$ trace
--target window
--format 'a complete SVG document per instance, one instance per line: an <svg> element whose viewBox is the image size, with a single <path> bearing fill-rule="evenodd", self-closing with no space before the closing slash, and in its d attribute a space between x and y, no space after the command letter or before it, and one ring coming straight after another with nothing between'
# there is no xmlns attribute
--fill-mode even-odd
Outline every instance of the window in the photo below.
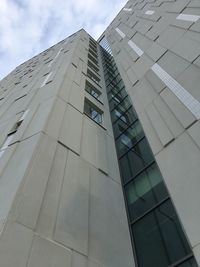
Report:
<svg viewBox="0 0 200 267"><path fill-rule="evenodd" d="M98 73L99 72L99 68L94 65L91 61L88 61L88 66L93 70Z"/></svg>
<svg viewBox="0 0 200 267"><path fill-rule="evenodd" d="M26 110L21 117L14 125L7 136L5 140L0 149L0 157L1 157L7 148L10 144L13 139L15 134L22 123L25 117L29 111L30 110Z"/></svg>
<svg viewBox="0 0 200 267"><path fill-rule="evenodd" d="M190 253L190 249L182 230L176 214L170 200L168 200L157 208L155 209L133 225L132 229L134 234L134 238L137 245L136 249L137 251L139 266L146 267L152 266L159 267L166 267L175 262L183 258Z"/></svg>
<svg viewBox="0 0 200 267"><path fill-rule="evenodd" d="M90 37L89 41L91 45L92 43L95 47L96 45L96 41Z"/></svg>
<svg viewBox="0 0 200 267"><path fill-rule="evenodd" d="M125 155L122 156L119 161L122 172L122 176L124 180L125 183L129 181L134 177L141 171L150 164L154 161L154 159L149 146L145 138L142 139L142 140L137 143L136 144L136 145L128 150Z"/></svg>
<svg viewBox="0 0 200 267"><path fill-rule="evenodd" d="M93 86L87 81L86 80L85 89L90 95L91 95L98 100L99 100L101 93L100 91Z"/></svg>
<svg viewBox="0 0 200 267"><path fill-rule="evenodd" d="M93 57L92 55L88 54L88 58L95 64L98 65L98 60Z"/></svg>
<svg viewBox="0 0 200 267"><path fill-rule="evenodd" d="M102 124L103 120L102 122L102 116L103 112L97 107L92 103L89 100L85 99L84 111L85 113L86 114L93 120L99 124Z"/></svg>
<svg viewBox="0 0 200 267"><path fill-rule="evenodd" d="M132 221L143 215L143 214L149 210L158 203L164 199L168 196L165 186L163 183L161 174L158 169L155 163L149 167L139 175L125 187L126 196L127 198L127 202L131 220Z"/></svg>
<svg viewBox="0 0 200 267"><path fill-rule="evenodd" d="M0 150L0 157L1 157L11 142L14 136L14 135L19 127L21 125L22 121L21 122L17 122L11 130L9 134L7 136Z"/></svg>
<svg viewBox="0 0 200 267"><path fill-rule="evenodd" d="M95 53L97 53L97 48L94 46L90 44L89 45L89 49L90 49Z"/></svg>
<svg viewBox="0 0 200 267"><path fill-rule="evenodd" d="M97 59L98 56L97 53L96 53L92 50L89 48L89 52L93 57Z"/></svg>
<svg viewBox="0 0 200 267"><path fill-rule="evenodd" d="M25 94L15 99L14 101L17 101L26 96L28 94Z"/></svg>
<svg viewBox="0 0 200 267"><path fill-rule="evenodd" d="M87 72L87 76L93 81L98 84L99 84L100 80L100 78L96 76L93 72L88 69Z"/></svg>
<svg viewBox="0 0 200 267"><path fill-rule="evenodd" d="M140 139L144 137L144 133L142 128L141 125L138 120L134 123L118 137L116 141L117 149L119 157L120 156L123 154L137 143Z"/></svg>

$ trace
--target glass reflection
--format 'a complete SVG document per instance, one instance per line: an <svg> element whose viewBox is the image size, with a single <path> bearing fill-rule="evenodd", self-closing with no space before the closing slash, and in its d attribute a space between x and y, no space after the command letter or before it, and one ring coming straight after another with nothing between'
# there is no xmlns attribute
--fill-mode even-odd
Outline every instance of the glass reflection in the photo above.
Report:
<svg viewBox="0 0 200 267"><path fill-rule="evenodd" d="M165 187L162 181L162 178L156 164L153 164L143 172L139 175L130 183L125 187L125 190L127 198L127 202L131 219L132 221L146 212L154 206L163 199L167 197L167 192Z"/></svg>
<svg viewBox="0 0 200 267"><path fill-rule="evenodd" d="M148 144L145 138L144 138L126 153L119 161L122 174L125 183L129 181L130 179L134 177L148 165L154 161L154 159Z"/></svg>
<svg viewBox="0 0 200 267"><path fill-rule="evenodd" d="M190 253L190 249L187 242L182 230L176 214L170 200L166 201L166 202L134 224L132 228L134 234L134 238L137 245L136 248L139 262L139 266L146 267L154 266L159 267L166 267L182 258L186 255Z"/></svg>

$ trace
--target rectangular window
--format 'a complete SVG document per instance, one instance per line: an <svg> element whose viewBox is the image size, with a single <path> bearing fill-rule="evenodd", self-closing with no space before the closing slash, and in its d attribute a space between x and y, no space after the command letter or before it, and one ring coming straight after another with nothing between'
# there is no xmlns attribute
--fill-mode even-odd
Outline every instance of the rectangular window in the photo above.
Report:
<svg viewBox="0 0 200 267"><path fill-rule="evenodd" d="M88 66L97 73L99 72L99 68L90 61L88 59Z"/></svg>
<svg viewBox="0 0 200 267"><path fill-rule="evenodd" d="M137 253L138 262L139 266L147 267L152 266L160 266L164 267L171 266L171 264L183 258L191 252L189 246L182 230L177 216L170 200L168 200L157 208L155 209L133 225L132 228L134 235L134 239L137 245L136 249Z"/></svg>
<svg viewBox="0 0 200 267"><path fill-rule="evenodd" d="M141 125L138 120L135 122L119 136L116 141L117 147L117 149L119 157L122 155L137 143L140 139L144 137L144 133L142 128Z"/></svg>
<svg viewBox="0 0 200 267"><path fill-rule="evenodd" d="M0 157L1 157L7 148L10 144L15 134L22 123L25 117L29 111L30 110L25 110L27 111L24 111L22 116L21 117L14 125L7 136L5 140L0 149Z"/></svg>
<svg viewBox="0 0 200 267"><path fill-rule="evenodd" d="M86 114L93 120L99 124L102 124L103 120L102 119L103 111L102 111L92 103L89 100L85 99L84 111L85 113Z"/></svg>
<svg viewBox="0 0 200 267"><path fill-rule="evenodd" d="M149 167L139 175L125 187L126 196L127 198L127 202L131 220L132 221L143 215L146 212L152 208L158 203L163 200L168 196L165 185L163 183L161 174L157 167L155 163Z"/></svg>
<svg viewBox="0 0 200 267"><path fill-rule="evenodd" d="M89 52L93 57L97 59L98 57L97 53L96 53L91 49L89 47Z"/></svg>
<svg viewBox="0 0 200 267"><path fill-rule="evenodd" d="M91 44L89 44L89 49L90 49L95 53L97 54L97 47L96 47Z"/></svg>
<svg viewBox="0 0 200 267"><path fill-rule="evenodd" d="M142 139L142 140L138 142L135 146L128 150L126 154L121 157L119 161L122 172L122 176L124 180L125 183L129 181L134 177L146 167L154 161L153 154L152 154L149 146L145 138Z"/></svg>
<svg viewBox="0 0 200 267"><path fill-rule="evenodd" d="M89 40L90 44L93 44L95 47L97 45L95 40L91 38Z"/></svg>
<svg viewBox="0 0 200 267"><path fill-rule="evenodd" d="M14 100L15 102L26 96L28 94L25 94L19 97Z"/></svg>
<svg viewBox="0 0 200 267"><path fill-rule="evenodd" d="M100 79L100 78L96 76L93 72L88 69L87 72L87 76L93 81L99 85Z"/></svg>
<svg viewBox="0 0 200 267"><path fill-rule="evenodd" d="M0 157L1 157L11 142L14 136L14 135L16 132L21 123L18 125L18 123L16 123L13 128L12 128L10 132L7 136L1 148L0 149Z"/></svg>
<svg viewBox="0 0 200 267"><path fill-rule="evenodd" d="M88 58L95 64L98 65L98 60L94 58L91 54L88 54Z"/></svg>
<svg viewBox="0 0 200 267"><path fill-rule="evenodd" d="M99 100L101 93L101 92L92 85L87 81L86 80L85 89L90 95L91 95L98 100Z"/></svg>

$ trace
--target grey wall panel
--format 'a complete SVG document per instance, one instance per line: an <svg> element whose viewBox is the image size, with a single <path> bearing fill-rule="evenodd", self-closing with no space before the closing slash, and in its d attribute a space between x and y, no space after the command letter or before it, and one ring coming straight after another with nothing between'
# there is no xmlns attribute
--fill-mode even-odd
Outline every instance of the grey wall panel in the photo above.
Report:
<svg viewBox="0 0 200 267"><path fill-rule="evenodd" d="M40 135L35 135L33 138L25 140L25 141L19 144L18 145L17 150L13 148L13 153L9 160L4 168L3 172L1 173L0 186L0 196L1 202L2 204L0 209L1 227L3 226L7 218L9 212L13 203L15 196L20 185L23 180L27 170L30 166L37 143L38 144L40 137ZM13 170L15 170L14 174L15 174L13 177Z"/></svg>
<svg viewBox="0 0 200 267"><path fill-rule="evenodd" d="M63 267L63 263L65 267L71 267L71 251L50 241L36 235L34 238L29 260L27 265L28 267L47 266L52 267L56 266L59 267Z"/></svg>
<svg viewBox="0 0 200 267"><path fill-rule="evenodd" d="M49 239L53 239L54 231L56 223L58 211L58 209L60 201L60 196L62 188L66 165L68 154L68 149L67 149L63 146L59 144L57 144L54 160L51 169L46 189L39 216L36 229L39 234Z"/></svg>
<svg viewBox="0 0 200 267"><path fill-rule="evenodd" d="M1 265L5 267L18 266L22 267L26 267L30 249L32 244L33 232L29 229L20 224L16 223L11 223L7 228L1 236L0 249Z"/></svg>
<svg viewBox="0 0 200 267"><path fill-rule="evenodd" d="M199 222L200 224L199 207L199 167L200 162L199 153L199 149L194 143L188 135L184 133L164 150L161 151L156 157L158 163L166 183L168 187L174 203L184 227L192 246L198 245L200 235ZM173 164L175 160L176 164Z"/></svg>
<svg viewBox="0 0 200 267"><path fill-rule="evenodd" d="M158 137L163 145L164 146L168 145L169 143L173 141L174 137L172 133L160 115L156 108L153 104L152 104L146 108L147 117L148 116L158 136Z"/></svg>
<svg viewBox="0 0 200 267"><path fill-rule="evenodd" d="M28 172L26 173L27 177L24 182L20 191L20 195L17 200L16 205L15 217L18 222L30 228L35 229L38 218L46 187L49 176L51 165L53 160L56 147L56 142L46 135L42 135L42 136L38 145L39 147L36 154L34 159L32 160L30 168Z"/></svg>
<svg viewBox="0 0 200 267"><path fill-rule="evenodd" d="M54 237L56 241L63 244L68 247L80 252L85 255L88 255L88 231L89 223L88 225L89 207L89 182L90 178L89 171L89 165L72 152L69 152L61 193L57 220L56 224Z"/></svg>
<svg viewBox="0 0 200 267"><path fill-rule="evenodd" d="M60 132L59 141L74 151L79 154L80 153L80 149L82 132L82 119L83 115L78 111L70 105L68 105L65 113L64 118L62 122L62 127Z"/></svg>
<svg viewBox="0 0 200 267"><path fill-rule="evenodd" d="M132 253L129 247L128 243L129 235L127 225L124 219L125 218L123 198L121 188L118 184L114 182L110 179L93 168L91 174L91 192L90 209L91 207L90 216L89 243L89 256L98 262L100 262L106 266L113 266L117 267L126 266L133 266L132 257ZM100 248L102 247L106 248L103 250ZM112 239L108 239L108 235Z"/></svg>

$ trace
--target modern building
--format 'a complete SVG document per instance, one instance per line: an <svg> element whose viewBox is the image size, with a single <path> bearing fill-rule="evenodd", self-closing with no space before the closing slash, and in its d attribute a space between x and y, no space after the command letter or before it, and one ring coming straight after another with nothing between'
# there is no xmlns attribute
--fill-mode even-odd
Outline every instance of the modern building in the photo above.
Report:
<svg viewBox="0 0 200 267"><path fill-rule="evenodd" d="M200 4L198 0L129 0L97 42L82 29L74 34L19 66L0 82L0 258L0 267L174 267L200 267L200 101Z"/></svg>

